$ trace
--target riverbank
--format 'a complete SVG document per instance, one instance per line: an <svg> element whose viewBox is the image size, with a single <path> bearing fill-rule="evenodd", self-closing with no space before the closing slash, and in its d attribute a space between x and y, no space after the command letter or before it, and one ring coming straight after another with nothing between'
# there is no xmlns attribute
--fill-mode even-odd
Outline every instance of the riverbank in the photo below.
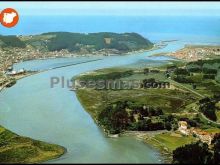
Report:
<svg viewBox="0 0 220 165"><path fill-rule="evenodd" d="M95 144L99 144L100 141L102 141L102 136L100 137L97 133L96 126L90 128L91 122L89 116L87 122L86 122L80 118L74 118L81 114L84 109L79 106L77 99L74 99L74 106L68 106L68 108L61 108L64 110L64 114L68 114L68 117L64 115L60 115L57 119L54 111L49 108L45 109L46 108L43 100L41 100L42 96L42 92L41 94L36 93L33 97L34 100L40 100L36 104L37 106L30 109L25 110L26 101L20 99L19 102L18 108L16 109L16 105L10 105L11 108L26 114L33 114L35 113L40 114L46 111L49 115L54 117L56 119L51 119L48 123L46 118L40 123L35 121L35 119L38 115L36 115L33 119L31 115L26 119L34 121L29 124L38 129L35 133L29 129L29 128L23 131L26 135L34 137L36 136L46 140L48 138L44 135L42 127L47 126L52 126L47 130L52 130L51 135L47 140L53 139L53 142L57 143L62 144L68 148L68 156L64 159L55 160L55 162L106 162L137 162L137 157L139 162L157 162L157 159L154 159L156 155L151 155L155 150L149 148L148 145L144 146L140 142L136 142L133 138L124 144L123 144L124 140L122 139L113 140L109 138L104 141L99 145L104 146L103 145L110 146L108 145L115 146L113 151L111 147L106 148L105 152L111 154L117 150L121 153L114 155L114 159L109 158L107 157L103 159L98 159L92 160L99 151L100 150L93 147L87 149L93 153L89 158L84 156L87 152L83 150L80 152L82 156L80 159L75 153L74 145L77 149L81 150L81 146L77 146L71 142L77 141L81 138L80 143L84 144L89 146L92 138ZM63 98L67 98L69 93L60 91L52 98L56 98L56 96L61 95L56 102L49 102L47 104L52 106L56 105L56 109L59 110L59 107L66 107L67 102L59 102ZM83 129L88 126L91 131L88 132L89 137L88 138L88 145L84 138L80 137L81 136L74 133L79 129L79 125L80 121ZM17 121L15 121L16 125L22 125L26 123L21 120L25 117L19 112ZM71 77L70 68L66 68L68 69L63 69L62 73L57 73L67 76ZM37 81L46 81L45 79L41 79L37 76L33 76L33 80L27 80L30 84ZM118 149L117 146L122 144L124 149L125 147L130 154L123 154L123 151L118 150ZM73 73L77 75L84 69L79 67L79 71L74 67ZM45 86L37 85L36 89L41 89L49 91ZM68 121L68 123L73 123L71 127L60 121L60 116L63 121ZM14 121L11 116L7 115L7 122ZM127 143L134 145L135 143L136 150L133 150L132 146L127 145ZM16 128L15 124L11 124L11 128L20 129L19 127ZM109 59L99 63L108 64ZM47 92L45 92L44 96L45 98L50 97ZM28 90L24 89L23 92L28 95ZM45 116L39 115L39 119L37 121L45 117ZM37 109L42 106L42 111ZM60 134L65 135L65 137L60 137ZM75 109L75 111L70 111L70 109ZM14 90L20 90L15 87ZM13 99L13 95L9 97ZM60 131L57 135L56 131ZM120 158L116 156L120 154ZM73 126L77 124L77 127ZM62 128L65 126L65 130ZM76 111L79 109L80 112ZM133 59L135 55L131 58ZM84 118L88 116L83 116ZM121 59L124 61L124 58ZM129 156L133 155L133 157ZM154 153L158 154L157 152ZM95 132L95 134L92 133Z"/></svg>
<svg viewBox="0 0 220 165"><path fill-rule="evenodd" d="M99 104L98 101L102 102L104 101L100 101L100 96L102 96L106 94L109 100L115 99L114 100L120 99L119 98L119 96L115 93L114 95L112 92L99 94L97 92L93 91L88 92L88 90L84 90L82 91L78 91L76 92L79 100L82 104L84 108L92 117L92 118L95 122L101 129L105 133L106 137L113 138L119 138L125 136L133 137L138 139L145 143L149 146L156 150L160 153L162 157L163 163L171 163L172 161L172 151L178 147L191 142L191 137L185 137L179 134L178 141L179 142L175 141L176 143L175 148L174 146L171 151L170 147L173 139L174 138L175 140L176 136L172 137L175 133L175 131L160 130L158 131L124 131L118 134L109 134L107 130L101 125L100 125L98 119L97 121L97 116L101 111L99 107L103 105ZM146 97L149 97L149 99L157 97L156 93L153 94L151 90L151 94L147 94L143 91L145 94L145 96L139 92L136 93L132 92L133 93L127 91L127 93L123 92L121 95L125 96L129 96L132 95L135 99L136 95L138 98L143 97L142 100L146 99ZM169 140L164 144L158 140L156 139L159 137L163 137L164 135L166 140L167 136L163 134L166 133L171 133L172 135L170 136L171 142ZM96 98L96 100L90 100L92 98ZM91 105L88 101L89 100L91 101ZM96 109L98 111L93 111ZM83 97L82 93L84 93ZM122 97L120 97L121 101ZM97 108L98 103L99 105ZM169 97L172 98L172 96ZM92 108L87 108L90 107Z"/></svg>
<svg viewBox="0 0 220 165"><path fill-rule="evenodd" d="M203 122L201 116L195 115L200 111L192 108L192 104L203 98L203 96L210 92L212 96L216 90L209 91L208 87L213 87L213 85L206 86L201 83L204 79L198 80L199 73L195 74L188 74L197 85L196 89L193 89L191 84L189 84L182 82L177 82L173 78L176 74L180 74L174 70L169 72L169 76L166 75L168 69L175 65L176 70L189 66L190 63L176 63L173 60L172 63L167 64L156 67L147 67L140 69L140 65L138 68L132 68L128 66L120 68L109 68L97 70L74 77L79 80L118 80L114 82L125 81L139 81L150 80L154 82L163 81L170 81L170 88L164 89L158 88L154 89L149 88L147 89L117 88L122 86L114 86L115 88L105 89L85 88L76 90L77 97L85 109L92 117L98 125L103 124L101 127L111 138L116 138L122 136L133 136L148 144L160 152L167 164L172 162L173 151L180 147L194 142L200 140L207 144L206 137L197 138L201 135L198 132L198 136L194 137L193 134L185 134L179 131L179 122L187 120L188 127L186 128L194 127L199 130L210 131L207 134L210 138L212 133L219 132L219 129L210 122ZM152 123L161 122L165 120L169 123L171 118L177 124L167 130L173 130L167 132L165 127L163 131L144 131L149 129L148 125ZM149 111L143 113L143 104L148 109L154 107L160 108L163 112L163 114L149 116ZM118 124L118 129L122 125L124 126L121 130L115 129L114 124ZM112 130L118 133L108 134ZM196 124L194 126L190 125L190 121ZM220 66L216 66L218 61L216 61L215 67L217 68ZM138 130L136 131L126 131L128 130ZM168 114L168 120L165 119ZM144 115L140 115L141 111ZM129 71L130 74L125 74ZM211 80L205 80L207 82ZM117 109L114 107L120 107ZM121 116L117 118L119 114ZM164 123L165 126L167 122Z"/></svg>
<svg viewBox="0 0 220 165"><path fill-rule="evenodd" d="M155 143L155 136L164 133L168 132L167 130L157 131L127 131L117 134L112 134L103 126L102 126L98 120L98 116L107 105L113 104L120 100L121 101L125 100L129 102L134 102L138 105L148 104L146 105L148 106L160 108L164 111L163 112L168 114L172 112L179 113L179 109L181 109L183 105L190 103L194 97L194 96L186 92L176 90L176 88L164 89L145 89L109 90L98 90L86 88L76 90L77 97L83 106L85 110L89 113L97 125L99 125L105 133L107 137L116 138L122 136L133 136L147 144L153 148L159 151L164 159L164 162L168 163L172 163L172 151L167 150L161 143ZM103 77L111 76L111 73L126 73L131 69L127 68L111 68L99 70L94 71L89 74L82 74L81 77L77 75L76 79L85 79L89 77L91 81L93 77L96 80ZM163 72L158 70L158 73L151 73L145 74L140 71L134 70L132 75L125 77L120 77L119 80L143 80L146 78L150 78L155 77L159 80L167 81L166 77L165 77ZM156 117L152 117L153 122L164 120ZM179 145L180 146L186 143L186 141L182 141L182 138L179 138L180 142L184 142ZM134 118L137 121L134 124L139 122L137 114ZM131 112L131 109L127 108L127 111ZM176 96L178 92L178 97Z"/></svg>
<svg viewBox="0 0 220 165"><path fill-rule="evenodd" d="M197 141L197 139L192 136L184 136L178 131L158 130L156 131L126 131L120 134L119 138L128 136L129 137L133 137L139 140L148 145L159 152L162 157L162 160L160 160L164 163L171 164L173 160L173 151L177 148Z"/></svg>
<svg viewBox="0 0 220 165"><path fill-rule="evenodd" d="M72 64L64 65L56 67L50 68L44 70L38 71L27 71L23 74L11 76L9 77L13 78L13 79L0 86L0 92L4 89L10 84L14 81L15 81L15 83L11 84L13 85L9 86L10 87L14 85L15 84L16 84L16 83L16 81L21 79L27 77L37 74L42 73L47 71L61 68L65 67L74 66L72 65L77 65L85 63L97 61L101 60L103 59L94 59L96 60L91 60L83 62L76 63Z"/></svg>
<svg viewBox="0 0 220 165"><path fill-rule="evenodd" d="M0 127L0 163L17 163L39 163L58 158L65 154L67 151L67 149L61 146L44 142L21 136L14 133L8 130L1 126ZM0 92L4 89L10 84L11 84L11 81L12 81L16 82L12 84L12 86L17 82L16 81L29 76L39 73L40 72L28 72L28 73L14 77L14 80L12 80L5 84L0 88Z"/></svg>
<svg viewBox="0 0 220 165"><path fill-rule="evenodd" d="M123 132L120 136L131 136L136 138L140 140L144 143L152 147L158 151L161 155L163 160L163 163L172 163L172 151L169 151L166 146L165 146L155 138L156 135L160 135L161 134L170 132L171 131L163 130L159 130L157 131L127 131Z"/></svg>
<svg viewBox="0 0 220 165"><path fill-rule="evenodd" d="M173 159L172 158L172 150L168 149L168 147L169 146L165 145L156 139L156 135L163 136L164 133L171 133L175 134L175 131L160 130L154 131L124 131L118 134L109 134L107 130L101 125L99 123L97 119L92 115L91 111L88 111L86 107L83 108L92 116L92 118L96 124L100 127L103 134L108 138L112 138L131 137L136 138L136 139L141 141L146 145L157 151L161 156L160 160L162 164L163 163L166 163L171 164ZM178 143L176 144L176 148L181 146L185 144L187 144L191 142L191 137L189 141L186 140L182 143L181 144L182 139L180 138L180 143ZM183 136L179 134L179 137L181 137ZM78 99L80 100L79 96ZM82 104L83 106L85 105L83 104ZM186 139L188 139L187 137Z"/></svg>
<svg viewBox="0 0 220 165"><path fill-rule="evenodd" d="M4 81L6 82L4 83L0 86L0 92L6 88L8 88L16 84L16 80L17 81L23 78L34 75L34 74L41 73L36 71L32 72L33 71L29 72L29 71L24 73L23 74L11 76L7 79L9 80Z"/></svg>
<svg viewBox="0 0 220 165"><path fill-rule="evenodd" d="M60 157L64 154L66 153L66 149L64 147L57 145L31 139L31 138L20 136L8 130L1 126L0 127L0 163L17 163L39 163L44 162L48 160L55 159Z"/></svg>
<svg viewBox="0 0 220 165"><path fill-rule="evenodd" d="M37 60L55 59L64 58L69 58L88 57L95 57L114 56L121 56L134 54L152 51L155 50L165 48L163 47L167 46L166 41L161 41L158 43L156 43L151 46L153 47L147 48L142 49L144 48L138 50L134 50L126 52L120 52L120 51L116 53L107 53L106 55L106 51L104 49L101 51L94 51L91 53L87 52L81 53L73 53L68 51L64 49L60 51L38 52L40 51L35 52L34 50L25 50L21 49L19 53L18 52L19 55L27 51L28 53L27 55L27 57L19 56L19 58L16 57L18 56L12 56L12 58L8 58L5 56L4 55L4 51L7 52L6 50L2 51L0 48L0 61L4 61L4 57L5 58L7 59L5 63L3 62L1 67L1 63L0 65L0 72L3 72L14 65L14 64L28 61ZM11 49L8 51L16 52L20 49ZM11 62L11 59L13 59L16 58L16 60L12 60ZM28 54L32 54L30 55L28 55ZM4 63L4 67L3 65Z"/></svg>

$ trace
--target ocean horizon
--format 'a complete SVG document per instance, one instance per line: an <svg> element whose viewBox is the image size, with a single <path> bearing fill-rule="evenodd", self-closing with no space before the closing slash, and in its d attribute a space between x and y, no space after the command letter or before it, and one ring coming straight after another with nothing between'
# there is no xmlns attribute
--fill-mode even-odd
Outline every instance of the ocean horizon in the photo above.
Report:
<svg viewBox="0 0 220 165"><path fill-rule="evenodd" d="M140 34L145 37L154 42L161 40L174 40L172 39L180 40L185 42L219 44L220 44L220 37L219 39L220 31L219 27L220 25L220 17L216 16L99 16L93 16L95 15L87 16L73 16L69 15L65 16L51 15L42 15L36 16L24 15L20 15L20 19L18 24L16 27L8 29L0 26L0 35L32 35L44 33L49 32L57 32L61 31L66 32L87 33L106 32L124 33L125 32L135 32Z"/></svg>

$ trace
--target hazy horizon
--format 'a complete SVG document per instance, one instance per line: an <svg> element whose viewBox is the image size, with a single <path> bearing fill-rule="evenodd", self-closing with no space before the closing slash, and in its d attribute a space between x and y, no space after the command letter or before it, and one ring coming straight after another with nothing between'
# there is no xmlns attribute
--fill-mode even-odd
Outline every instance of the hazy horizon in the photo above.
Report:
<svg viewBox="0 0 220 165"><path fill-rule="evenodd" d="M176 15L187 16L202 16L200 15L207 16L219 16L220 4L219 2L200 2L199 4L196 2L45 2L0 2L1 6L0 5L0 10L5 8L10 7L14 8L19 11L20 15L80 15L123 15L123 16L127 15L131 16L132 15L167 15L171 16L173 15L178 16Z"/></svg>

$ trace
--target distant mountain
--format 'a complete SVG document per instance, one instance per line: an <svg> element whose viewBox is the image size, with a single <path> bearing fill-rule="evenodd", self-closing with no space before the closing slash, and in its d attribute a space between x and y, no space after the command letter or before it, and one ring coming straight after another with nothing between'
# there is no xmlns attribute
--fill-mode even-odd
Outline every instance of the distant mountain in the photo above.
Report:
<svg viewBox="0 0 220 165"><path fill-rule="evenodd" d="M11 47L16 47L21 48L30 47L34 49L38 49L40 51L59 51L65 49L71 52L77 52L84 51L88 52L99 51L104 49L109 50L115 50L121 52L126 52L143 49L149 49L153 47L153 44L147 39L136 33L113 33L107 32L93 33L85 34L81 33L59 32L52 32L48 33L44 33L40 35L26 36L0 36L0 47L4 48Z"/></svg>

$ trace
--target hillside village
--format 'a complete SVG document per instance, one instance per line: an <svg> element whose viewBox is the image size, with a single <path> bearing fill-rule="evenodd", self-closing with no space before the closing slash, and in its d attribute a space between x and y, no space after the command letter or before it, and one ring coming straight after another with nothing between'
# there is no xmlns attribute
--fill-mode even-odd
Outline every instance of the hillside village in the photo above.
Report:
<svg viewBox="0 0 220 165"><path fill-rule="evenodd" d="M13 69L13 65L16 63L17 63L29 60L41 59L56 58L61 57L65 57L74 56L71 54L66 50L57 51L51 52L42 52L38 50L36 50L32 48L24 48L26 49L19 48L1 49L0 47L0 90L5 86L10 83L15 80L13 79L18 79L22 77L23 76L27 76L25 75L29 74L29 71L25 71L24 69L16 70Z"/></svg>

